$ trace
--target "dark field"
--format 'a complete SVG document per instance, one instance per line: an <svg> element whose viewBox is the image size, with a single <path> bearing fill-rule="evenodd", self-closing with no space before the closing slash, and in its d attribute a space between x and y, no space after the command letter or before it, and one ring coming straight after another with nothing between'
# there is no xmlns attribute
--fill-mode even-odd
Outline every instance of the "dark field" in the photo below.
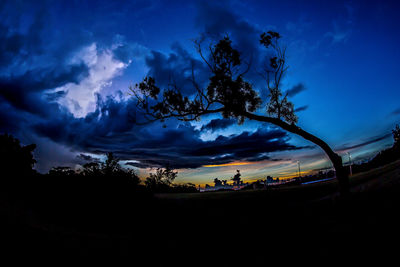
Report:
<svg viewBox="0 0 400 267"><path fill-rule="evenodd" d="M1 240L3 247L2 254L16 260L25 259L32 261L52 259L55 264L77 259L96 260L126 261L142 266L208 266L212 265L223 266L245 266L264 265L270 262L318 262L321 258L324 263L345 262L349 260L366 261L377 259L382 263L386 260L396 258L399 248L400 160L384 167L351 177L352 193L348 199L340 199L337 194L337 186L335 181L265 190L254 190L235 192L220 192L185 194L164 194L153 197L143 195L130 198L122 197L115 199L116 194L111 194L112 199L103 194L90 193L94 199L87 197L87 203L71 203L72 207L60 202L55 189L52 195L46 194L47 201L53 204L45 207L40 206L42 202L35 200L35 194L31 194L29 203L22 201L11 202L3 195L1 199ZM72 188L68 196L73 200L75 192ZM38 200L44 197L37 195Z"/></svg>

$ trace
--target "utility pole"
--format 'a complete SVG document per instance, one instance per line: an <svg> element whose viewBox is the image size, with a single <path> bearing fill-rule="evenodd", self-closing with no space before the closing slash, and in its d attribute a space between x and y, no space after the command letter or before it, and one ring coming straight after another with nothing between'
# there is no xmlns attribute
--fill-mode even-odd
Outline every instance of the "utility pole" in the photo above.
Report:
<svg viewBox="0 0 400 267"><path fill-rule="evenodd" d="M300 180L300 172L301 174L300 169L300 161L297 161L298 167L298 176Z"/></svg>
<svg viewBox="0 0 400 267"><path fill-rule="evenodd" d="M347 153L349 157L349 161L350 171L350 176L352 176L352 166L351 155L348 151Z"/></svg>

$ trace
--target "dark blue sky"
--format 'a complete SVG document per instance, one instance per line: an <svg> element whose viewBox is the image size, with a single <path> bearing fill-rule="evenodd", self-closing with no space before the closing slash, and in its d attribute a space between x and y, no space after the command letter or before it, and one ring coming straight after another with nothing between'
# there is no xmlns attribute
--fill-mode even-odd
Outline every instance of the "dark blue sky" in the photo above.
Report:
<svg viewBox="0 0 400 267"><path fill-rule="evenodd" d="M96 157L111 150L145 176L150 168L170 164L179 169L178 180L204 184L216 177L229 179L239 167L245 179L263 178L267 175L289 176L296 171L298 159L306 171L330 166L322 152L311 144L269 125L248 121L238 127L234 121L224 120L217 116L206 117L200 122L183 124L171 119L164 129L160 123L144 126L137 126L132 122L140 118L128 88L150 74L161 87L173 79L189 93L187 77L191 62L196 62L199 80L208 80L204 68L193 46L193 40L205 33L215 38L229 34L244 58L253 58L251 71L246 76L265 97L262 79L255 73L263 55L258 40L260 33L269 30L278 31L287 47L289 70L284 82L284 90L290 90L291 99L298 110L299 126L324 139L347 160L346 152L351 152L356 161L368 158L381 149L392 144L390 131L400 119L400 72L398 67L400 38L397 1L217 1L145 1L0 1L0 131L11 133L26 143L37 143L36 155L38 171L46 172L51 166L66 165L77 167L87 161L81 154Z"/></svg>

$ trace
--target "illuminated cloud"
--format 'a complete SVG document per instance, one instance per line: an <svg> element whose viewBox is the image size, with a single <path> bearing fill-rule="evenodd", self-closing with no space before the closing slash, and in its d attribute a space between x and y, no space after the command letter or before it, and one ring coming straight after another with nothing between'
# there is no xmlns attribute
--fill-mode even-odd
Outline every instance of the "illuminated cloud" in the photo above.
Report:
<svg viewBox="0 0 400 267"><path fill-rule="evenodd" d="M54 92L65 92L64 96L57 101L64 106L77 118L85 117L88 113L96 111L96 95L103 88L111 85L114 78L122 73L122 70L129 66L127 64L115 59L113 55L113 51L110 49L99 51L95 43L94 43L89 46L84 48L80 51L72 58L72 63L82 61L88 66L89 70L88 76L78 83L70 83L55 89Z"/></svg>

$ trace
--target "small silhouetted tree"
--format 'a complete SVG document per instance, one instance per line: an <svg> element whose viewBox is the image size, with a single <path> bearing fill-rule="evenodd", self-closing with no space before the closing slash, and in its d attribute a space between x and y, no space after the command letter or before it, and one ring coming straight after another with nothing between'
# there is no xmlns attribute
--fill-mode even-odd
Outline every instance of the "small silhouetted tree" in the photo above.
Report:
<svg viewBox="0 0 400 267"><path fill-rule="evenodd" d="M119 159L114 156L112 152L110 152L106 154L106 159L104 163L102 163L102 172L106 175L111 175L117 173L121 170L121 167L119 163Z"/></svg>
<svg viewBox="0 0 400 267"><path fill-rule="evenodd" d="M174 170L168 166L165 168L157 168L157 169L155 173L151 173L150 172L149 177L146 178L145 183L146 186L150 191L155 192L160 192L169 191L171 188L172 182L174 181L177 176L178 172L174 172Z"/></svg>
<svg viewBox="0 0 400 267"><path fill-rule="evenodd" d="M392 132L394 140L393 148L397 150L400 149L400 126L397 124L395 128L395 129L392 130Z"/></svg>
<svg viewBox="0 0 400 267"><path fill-rule="evenodd" d="M278 33L270 31L260 36L260 44L270 51L272 55L266 63L261 73L265 79L269 98L263 108L267 115L261 115L257 113L263 102L259 95L250 82L246 81L244 75L249 71L249 64L241 60L239 51L233 48L231 40L227 36L217 43L207 47L208 54L203 54L202 41L195 41L197 52L211 72L207 86L202 86L196 81L194 68L192 65L192 72L191 81L196 92L194 96L186 96L182 94L183 90L173 83L162 90L157 86L154 78L148 76L141 82L130 88L132 93L137 99L137 104L144 112L148 122L167 119L173 117L183 121L190 121L199 120L203 115L219 113L225 118L235 118L240 125L247 119L270 123L275 125L289 132L296 134L317 145L326 153L335 168L341 194L346 196L349 191L349 184L348 175L343 166L341 156L334 152L326 142L296 125L298 119L294 111L294 105L288 99L288 93L284 94L282 90L282 80L287 70L286 57L286 50L278 43L281 37Z"/></svg>
<svg viewBox="0 0 400 267"><path fill-rule="evenodd" d="M217 178L215 178L214 181L215 187L221 186L222 185L222 181Z"/></svg>
<svg viewBox="0 0 400 267"><path fill-rule="evenodd" d="M237 170L237 172L231 180L233 180L235 185L240 185L241 180L240 176L241 178L240 170Z"/></svg>

